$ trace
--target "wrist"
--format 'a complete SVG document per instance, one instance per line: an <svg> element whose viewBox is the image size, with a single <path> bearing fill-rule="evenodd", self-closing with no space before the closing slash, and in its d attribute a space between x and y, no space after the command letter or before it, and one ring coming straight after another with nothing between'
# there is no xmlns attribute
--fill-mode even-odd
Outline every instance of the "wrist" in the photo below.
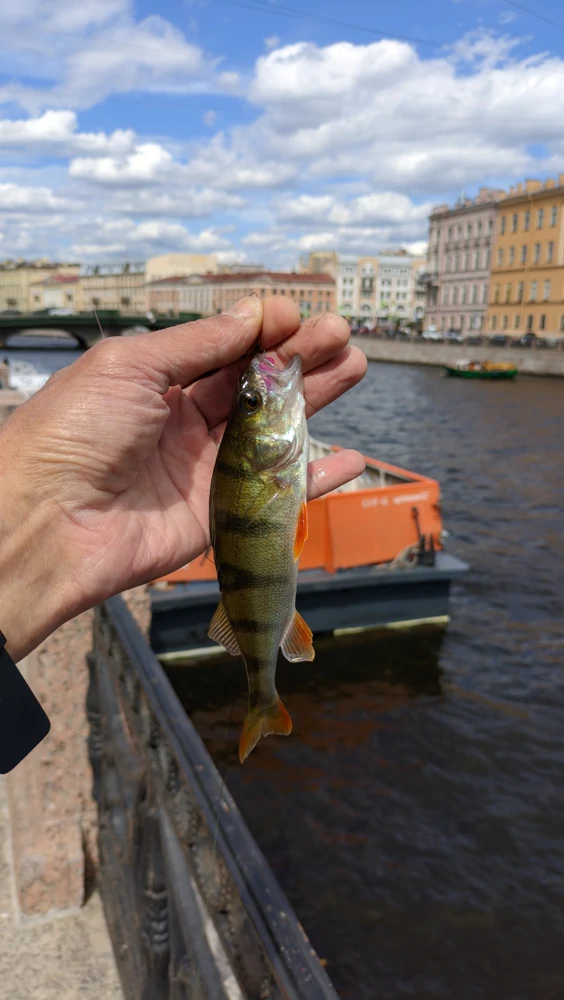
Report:
<svg viewBox="0 0 564 1000"><path fill-rule="evenodd" d="M73 613L67 594L68 577L65 581L64 561L57 545L57 536L54 528L55 510L46 502L33 503L25 496L25 490L8 474L3 476L0 491L0 629L6 637L6 649L14 661L22 659Z"/></svg>

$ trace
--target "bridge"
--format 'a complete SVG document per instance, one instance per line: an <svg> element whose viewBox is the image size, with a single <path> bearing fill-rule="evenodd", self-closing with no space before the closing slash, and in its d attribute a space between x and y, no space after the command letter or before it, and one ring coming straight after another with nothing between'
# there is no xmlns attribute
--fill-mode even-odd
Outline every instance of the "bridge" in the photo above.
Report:
<svg viewBox="0 0 564 1000"><path fill-rule="evenodd" d="M15 335L22 335L39 332L43 337L52 332L54 336L62 332L73 336L81 347L89 348L100 339L100 331L94 313L82 313L68 316L33 314L14 316L0 316L0 348L17 345L8 343L9 339ZM178 324L201 318L199 313L182 313L175 317L159 317L151 321L145 315L137 316L123 315L119 311L99 310L98 317L105 336L121 336L125 331L138 326L151 330L163 329Z"/></svg>

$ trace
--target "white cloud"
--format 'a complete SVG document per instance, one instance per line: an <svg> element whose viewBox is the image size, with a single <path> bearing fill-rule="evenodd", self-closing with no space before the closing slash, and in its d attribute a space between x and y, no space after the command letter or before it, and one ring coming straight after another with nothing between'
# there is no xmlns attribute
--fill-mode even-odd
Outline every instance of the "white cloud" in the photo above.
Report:
<svg viewBox="0 0 564 1000"><path fill-rule="evenodd" d="M127 220L100 222L96 228L96 239L92 241L76 241L72 247L72 253L79 259L101 259L105 257L123 257L127 256L131 259L141 259L154 253L167 251L202 252L211 253L231 250L231 245L229 240L212 228L208 228L196 233L192 233L180 224L157 221L137 224Z"/></svg>
<svg viewBox="0 0 564 1000"><path fill-rule="evenodd" d="M102 155L110 153L117 155L126 153L134 146L135 134L130 130L117 130L110 134L102 133L81 133L77 131L77 117L75 112L68 110L48 110L38 117L24 119L0 119L0 151L14 149L37 153L48 153L61 156L83 152L93 155Z"/></svg>
<svg viewBox="0 0 564 1000"><path fill-rule="evenodd" d="M508 24L515 20L518 16L516 11L506 9L501 12L499 16L499 22L504 25Z"/></svg>
<svg viewBox="0 0 564 1000"><path fill-rule="evenodd" d="M209 127L213 126L215 124L217 117L217 112L210 109L204 113L203 118L203 124Z"/></svg>
<svg viewBox="0 0 564 1000"><path fill-rule="evenodd" d="M274 34L265 38L264 41L265 47L270 50L277 48L280 44L281 39L278 35Z"/></svg>
<svg viewBox="0 0 564 1000"><path fill-rule="evenodd" d="M142 143L131 152L122 157L77 158L71 161L68 171L71 177L80 178L115 187L125 185L145 184L159 179L164 173L168 173L173 161L170 153L157 143Z"/></svg>
<svg viewBox="0 0 564 1000"><path fill-rule="evenodd" d="M48 187L26 187L10 183L0 183L0 213L27 213L59 211L64 208L68 207L68 201L64 198L58 196Z"/></svg>

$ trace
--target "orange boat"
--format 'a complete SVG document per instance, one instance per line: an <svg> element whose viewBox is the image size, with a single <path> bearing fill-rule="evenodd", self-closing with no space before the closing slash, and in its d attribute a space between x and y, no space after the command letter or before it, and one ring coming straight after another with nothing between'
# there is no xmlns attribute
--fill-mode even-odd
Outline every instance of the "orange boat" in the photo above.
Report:
<svg viewBox="0 0 564 1000"><path fill-rule="evenodd" d="M367 456L365 472L354 481L308 504L308 536L299 563L297 606L315 633L362 629L403 622L446 621L450 581L468 567L444 551L439 482ZM209 552L156 582L152 590L152 618L151 643L159 655L212 647L206 631L218 600L218 584L212 556ZM340 448L310 438L310 461Z"/></svg>

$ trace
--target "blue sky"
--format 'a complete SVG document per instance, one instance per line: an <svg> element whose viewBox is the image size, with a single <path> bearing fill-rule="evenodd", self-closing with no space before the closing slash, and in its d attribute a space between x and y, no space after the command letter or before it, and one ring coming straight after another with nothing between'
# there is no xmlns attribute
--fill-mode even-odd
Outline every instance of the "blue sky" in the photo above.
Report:
<svg viewBox="0 0 564 1000"><path fill-rule="evenodd" d="M400 244L418 252L424 248L430 206L475 192L481 184L505 186L523 177L564 174L564 6L560 0L540 0L522 5L503 0L398 0L393 4L362 0L291 0L287 3L264 0L81 0L0 0L0 257L47 255L84 260L141 259L152 253L192 250L220 253L223 258L290 267L309 249L331 247L350 253L373 253Z"/></svg>

